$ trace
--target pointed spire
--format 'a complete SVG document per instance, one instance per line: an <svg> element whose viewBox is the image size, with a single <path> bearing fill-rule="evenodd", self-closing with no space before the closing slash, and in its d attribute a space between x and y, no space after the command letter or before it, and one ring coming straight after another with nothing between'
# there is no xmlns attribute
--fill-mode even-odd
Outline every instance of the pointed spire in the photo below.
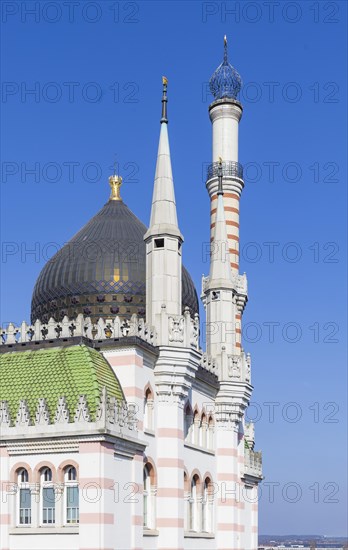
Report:
<svg viewBox="0 0 348 550"><path fill-rule="evenodd" d="M167 103L167 79L163 76L162 116L155 176L152 205L149 231L146 236L156 234L167 233L172 235L181 236L178 226L172 169L168 134Z"/></svg>
<svg viewBox="0 0 348 550"><path fill-rule="evenodd" d="M226 281L231 282L231 271L229 253L229 248L226 227L223 198L222 177L222 160L220 156L219 160L218 175L217 210L216 214L214 238L212 245L213 246L212 250L210 268L210 282L221 281Z"/></svg>
<svg viewBox="0 0 348 550"><path fill-rule="evenodd" d="M228 52L227 41L227 37L228 36L224 35L224 63L227 64L228 62Z"/></svg>

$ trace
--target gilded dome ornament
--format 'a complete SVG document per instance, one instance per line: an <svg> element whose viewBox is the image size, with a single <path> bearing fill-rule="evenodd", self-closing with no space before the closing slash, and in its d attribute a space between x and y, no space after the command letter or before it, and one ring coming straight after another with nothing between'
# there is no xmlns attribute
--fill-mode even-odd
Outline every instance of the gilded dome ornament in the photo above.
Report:
<svg viewBox="0 0 348 550"><path fill-rule="evenodd" d="M110 198L109 200L112 200L121 201L122 199L120 195L120 188L122 184L122 177L115 174L109 177L109 184L111 189Z"/></svg>

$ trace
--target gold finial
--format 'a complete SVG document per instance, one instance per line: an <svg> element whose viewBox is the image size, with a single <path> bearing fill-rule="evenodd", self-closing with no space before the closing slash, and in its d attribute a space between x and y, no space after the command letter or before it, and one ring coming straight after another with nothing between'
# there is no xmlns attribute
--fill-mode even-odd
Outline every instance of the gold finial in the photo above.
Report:
<svg viewBox="0 0 348 550"><path fill-rule="evenodd" d="M224 35L224 44L226 47L227 43L227 37L228 36Z"/></svg>
<svg viewBox="0 0 348 550"><path fill-rule="evenodd" d="M218 161L221 166L222 163L222 158L223 157L219 156L219 160Z"/></svg>
<svg viewBox="0 0 348 550"><path fill-rule="evenodd" d="M122 200L120 194L120 188L122 184L122 177L115 174L109 177L109 184L111 189L110 198L109 200L118 200L118 201Z"/></svg>
<svg viewBox="0 0 348 550"><path fill-rule="evenodd" d="M163 86L167 86L168 84L168 79L164 76L162 76L162 80Z"/></svg>

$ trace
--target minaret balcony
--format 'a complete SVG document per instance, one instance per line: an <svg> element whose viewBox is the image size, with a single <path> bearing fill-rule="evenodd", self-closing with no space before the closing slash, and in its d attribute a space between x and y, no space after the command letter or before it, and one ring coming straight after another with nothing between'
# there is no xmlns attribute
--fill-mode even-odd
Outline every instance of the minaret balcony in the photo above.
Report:
<svg viewBox="0 0 348 550"><path fill-rule="evenodd" d="M263 480L262 469L262 452L260 451L257 452L246 448L244 451L244 473L243 478L251 478L257 482Z"/></svg>
<svg viewBox="0 0 348 550"><path fill-rule="evenodd" d="M243 180L243 167L241 163L234 161L222 161L222 173L223 177L227 177L229 178ZM213 162L208 166L207 171L207 181L214 178L218 178L218 171L220 166L220 162Z"/></svg>

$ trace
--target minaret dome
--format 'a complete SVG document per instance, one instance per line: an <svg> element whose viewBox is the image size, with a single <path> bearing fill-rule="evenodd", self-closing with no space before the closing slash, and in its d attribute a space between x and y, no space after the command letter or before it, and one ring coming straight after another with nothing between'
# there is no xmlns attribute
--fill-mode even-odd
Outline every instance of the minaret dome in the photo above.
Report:
<svg viewBox="0 0 348 550"><path fill-rule="evenodd" d="M227 38L225 35L224 40L224 57L223 61L215 71L212 76L209 83L210 90L215 99L216 100L225 98L236 99L240 91L242 85L242 81L240 75L232 65L228 61Z"/></svg>

